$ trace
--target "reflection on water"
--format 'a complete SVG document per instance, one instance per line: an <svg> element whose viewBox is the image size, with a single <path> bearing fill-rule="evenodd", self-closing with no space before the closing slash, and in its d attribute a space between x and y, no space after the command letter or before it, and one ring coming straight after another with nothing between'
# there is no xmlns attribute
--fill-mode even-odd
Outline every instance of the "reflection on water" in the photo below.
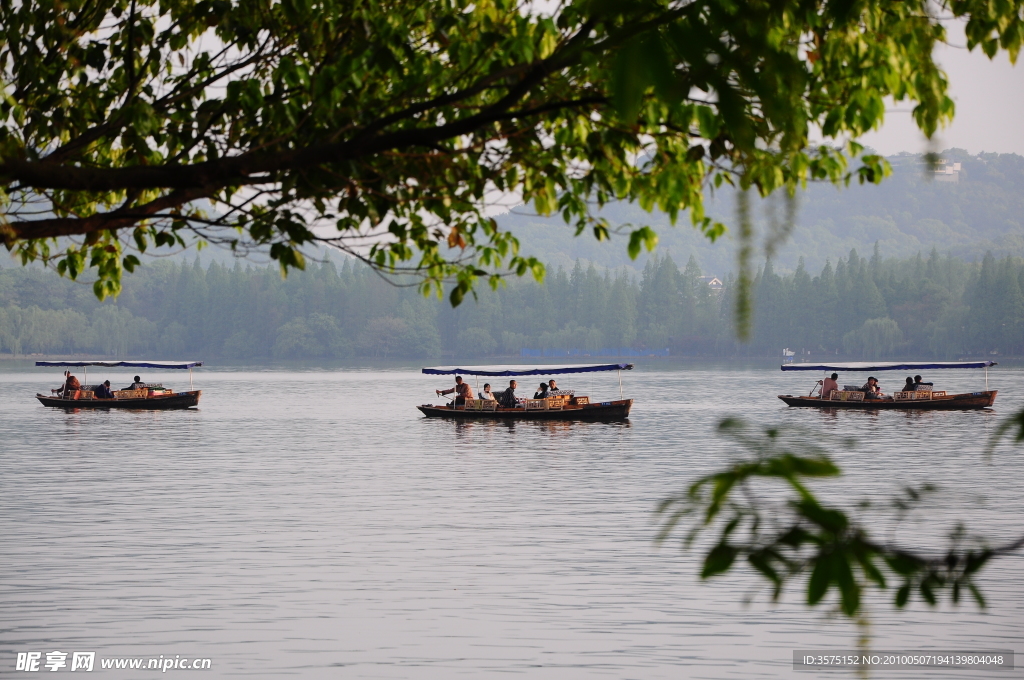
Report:
<svg viewBox="0 0 1024 680"><path fill-rule="evenodd" d="M1006 369L991 376L1000 393L994 412L887 412L789 409L774 395L805 392L807 377L767 370L640 370L624 377L627 395L638 399L628 424L426 420L414 409L439 387L437 379L406 371L197 373L202 407L190 412L65 411L41 408L30 396L53 377L43 373L0 373L0 511L6 534L0 559L0 675L11 674L15 651L87 650L103 656L187 655L213 658L211 677L436 678L523 675L545 678L790 678L792 649L851 648L856 632L844 621L802 608L798 592L771 606L763 592L749 608L740 603L758 582L741 576L698 585L696 560L673 545L652 545L654 503L731 459L733 452L713 434L720 416L733 413L757 422L814 428L848 476L822 483L822 494L840 503L888 499L901 485L931 482L943 488L922 511L897 524L880 509L875 520L882 535L925 547L942 545L944 533L960 518L999 541L1017 534L1024 507L1022 451L1002 447L988 464L978 451L1001 417L1022 404L1024 373ZM984 613L970 606L893 613L884 599L869 602L877 648L1013 648L1024 634L1024 560L1014 557L993 563L981 581L992 606ZM618 395L618 382L588 375L573 387L597 398ZM944 388L965 391L979 387L977 376L951 371ZM904 670L886 677L930 677ZM945 670L942 678L971 677Z"/></svg>
<svg viewBox="0 0 1024 680"><path fill-rule="evenodd" d="M434 423L446 433L451 431L457 442L470 441L474 438L493 431L513 433L517 431L541 437L572 438L592 427L600 428L604 430L629 429L632 425L631 421L600 423L586 423L565 421L496 419L491 420L433 419L423 419L428 423Z"/></svg>

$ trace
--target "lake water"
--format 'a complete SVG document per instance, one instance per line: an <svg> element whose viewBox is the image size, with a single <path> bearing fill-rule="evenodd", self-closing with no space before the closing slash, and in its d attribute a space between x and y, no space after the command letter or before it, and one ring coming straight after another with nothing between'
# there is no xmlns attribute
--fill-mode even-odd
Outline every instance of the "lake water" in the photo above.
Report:
<svg viewBox="0 0 1024 680"><path fill-rule="evenodd" d="M780 373L778 367L653 364L624 375L625 392L638 400L628 424L460 423L424 419L414 408L450 382L412 369L199 370L200 409L182 412L66 412L41 407L31 396L60 383L60 371L10 366L0 372L0 517L4 526L0 566L0 675L13 677L16 651L95 651L98 657L210 657L210 671L169 671L179 677L437 678L766 678L791 677L793 649L855 650L856 628L822 607L808 610L795 590L773 605L754 578L739 574L699 583L697 556L654 542L654 504L731 459L735 449L714 434L720 416L740 413L755 423L800 426L818 431L847 476L815 487L844 504L889 498L904 484L934 483L942 487L921 512L894 529L900 541L925 547L942 547L944 534L960 519L996 543L1024 533L1024 447L1003 446L988 460L980 450L1001 419L1024 404L1024 370L996 367L989 380L1001 392L993 411L937 413L832 413L788 408L774 395L806 393L817 374ZM991 606L982 612L972 602L894 611L887 596L869 601L873 647L882 650L1024 649L1024 557L1014 556L992 562L979 580ZM559 384L596 397L618 396L615 374L562 379ZM929 373L939 389L976 390L985 384L979 370ZM978 672L900 670L872 677L978 677ZM149 371L142 377L184 390L188 377ZM1024 657L1018 655L1017 670L985 673L984 677L1024 677ZM130 374L94 371L89 376L127 383ZM903 377L882 375L882 388L890 392ZM887 513L878 517L878 529L893 529Z"/></svg>

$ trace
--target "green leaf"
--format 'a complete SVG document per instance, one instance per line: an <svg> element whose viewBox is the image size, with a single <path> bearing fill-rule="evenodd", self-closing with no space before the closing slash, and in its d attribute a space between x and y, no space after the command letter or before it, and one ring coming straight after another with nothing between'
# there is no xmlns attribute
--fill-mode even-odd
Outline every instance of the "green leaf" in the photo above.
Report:
<svg viewBox="0 0 1024 680"><path fill-rule="evenodd" d="M715 110L706 106L698 106L696 110L699 126L699 130L702 137L709 140L717 138L722 122ZM721 183L716 177L716 182Z"/></svg>
<svg viewBox="0 0 1024 680"><path fill-rule="evenodd" d="M895 598L895 606L902 609L908 602L911 591L911 586L909 582L907 582L898 589Z"/></svg>
<svg viewBox="0 0 1024 680"><path fill-rule="evenodd" d="M830 559L828 555L820 554L815 560L811 576L808 583L807 598L808 605L813 606L819 603L826 594L832 579Z"/></svg>
<svg viewBox="0 0 1024 680"><path fill-rule="evenodd" d="M921 560L904 553L896 553L891 555L886 555L884 558L889 567L898 574L906 576L913 574L920 570L922 566Z"/></svg>
<svg viewBox="0 0 1024 680"><path fill-rule="evenodd" d="M845 553L834 553L831 562L834 576L840 591L840 604L845 616L852 617L858 612L860 603L860 587L853 575L849 555Z"/></svg>
<svg viewBox="0 0 1024 680"><path fill-rule="evenodd" d="M733 547L725 543L720 543L709 551L705 558L701 574L701 579L706 579L718 574L728 571L734 562L737 555L737 550Z"/></svg>
<svg viewBox="0 0 1024 680"><path fill-rule="evenodd" d="M849 520L843 512L836 510L823 508L816 502L808 500L804 500L796 504L796 506L802 515L815 524L832 533L838 533L846 529L849 525Z"/></svg>
<svg viewBox="0 0 1024 680"><path fill-rule="evenodd" d="M649 227L646 226L631 232L627 251L631 259L636 259L639 255L643 247L649 252L653 251L657 246L659 240L657 234Z"/></svg>
<svg viewBox="0 0 1024 680"><path fill-rule="evenodd" d="M458 307L462 302L464 297L465 291L461 285L455 287L450 291L449 300L452 307Z"/></svg>
<svg viewBox="0 0 1024 680"><path fill-rule="evenodd" d="M967 586L979 607L983 609L987 607L986 601L979 589L971 582L967 582Z"/></svg>
<svg viewBox="0 0 1024 680"><path fill-rule="evenodd" d="M629 125L636 122L642 104L644 93L652 82L645 64L645 55L641 37L637 36L625 43L616 55L612 72L611 86L612 102L621 119Z"/></svg>
<svg viewBox="0 0 1024 680"><path fill-rule="evenodd" d="M878 586L883 589L887 587L885 579L883 575L873 562L871 555L866 555L859 558L859 562L864 573L867 578Z"/></svg>
<svg viewBox="0 0 1024 680"><path fill-rule="evenodd" d="M919 591L922 596L929 605L935 606L937 602L937 599L935 595L929 579L924 578L919 585Z"/></svg>

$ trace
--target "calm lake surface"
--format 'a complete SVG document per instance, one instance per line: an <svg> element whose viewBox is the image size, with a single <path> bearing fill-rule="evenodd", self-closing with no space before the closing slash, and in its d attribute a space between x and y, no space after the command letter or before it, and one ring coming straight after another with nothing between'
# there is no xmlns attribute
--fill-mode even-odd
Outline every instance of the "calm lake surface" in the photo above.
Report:
<svg viewBox="0 0 1024 680"><path fill-rule="evenodd" d="M642 365L624 376L625 392L638 400L628 424L456 423L425 419L414 409L451 381L412 369L198 369L195 386L204 390L199 409L185 412L66 412L41 407L32 395L60 384L60 371L23 366L0 369L0 675L13 676L18 651L96 651L98 657L209 657L212 671L170 671L180 677L438 678L522 675L532 678L706 678L853 677L850 672L793 673L794 649L854 650L857 630L822 607L808 611L795 590L773 605L755 579L739 574L700 584L696 554L683 553L677 543L655 546L654 504L733 458L736 448L714 434L721 416L740 413L754 423L814 428L847 474L814 487L849 507L864 498L884 503L903 485L933 483L941 487L922 511L894 527L889 513L878 513L878 535L937 549L958 520L997 543L1024 533L1024 447L1003 446L988 460L980 450L1001 419L1024 404L1024 370L999 366L989 376L999 395L993 411L937 413L831 413L785 407L777 393L806 394L818 374L781 373L776 366ZM887 596L869 602L874 650L1017 650L1017 670L981 673L983 677L1024 677L1024 558L1015 556L992 562L979 580L991 606L982 612L971 602L894 612ZM560 379L559 384L599 398L619 395L615 374ZM980 370L928 373L938 389L973 391L985 385ZM979 677L979 672L899 670L871 677ZM177 373L149 371L142 378L185 390L189 379ZM93 370L89 381L130 382L130 373ZM905 376L883 373L882 388L889 393ZM863 382L864 375L846 374L839 382Z"/></svg>

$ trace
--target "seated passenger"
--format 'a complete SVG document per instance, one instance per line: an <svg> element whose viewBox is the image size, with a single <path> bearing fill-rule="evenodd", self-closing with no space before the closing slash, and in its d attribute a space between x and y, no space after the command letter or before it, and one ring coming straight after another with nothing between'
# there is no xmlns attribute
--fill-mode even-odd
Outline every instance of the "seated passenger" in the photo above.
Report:
<svg viewBox="0 0 1024 680"><path fill-rule="evenodd" d="M821 399L825 400L830 399L833 391L839 391L839 387L837 382L838 374L833 372L830 377L823 380L821 390Z"/></svg>
<svg viewBox="0 0 1024 680"><path fill-rule="evenodd" d="M146 384L142 382L140 376L136 375L132 384L123 389L130 390L146 389Z"/></svg>
<svg viewBox="0 0 1024 680"><path fill-rule="evenodd" d="M917 374L914 378L914 391L927 389L927 391L931 391L932 386L933 388L933 383L929 382L929 383L922 382L922 376Z"/></svg>
<svg viewBox="0 0 1024 680"><path fill-rule="evenodd" d="M543 399L548 397L548 390L549 388L548 383L540 382L538 392L535 393L533 399Z"/></svg>
<svg viewBox="0 0 1024 680"><path fill-rule="evenodd" d="M884 398L885 394L881 392L877 379L873 377L869 377L867 382L860 388L865 394L865 399L879 399Z"/></svg>
<svg viewBox="0 0 1024 680"><path fill-rule="evenodd" d="M114 396L110 388L110 381L108 380L98 386L94 392L94 397L101 399L113 399Z"/></svg>
<svg viewBox="0 0 1024 680"><path fill-rule="evenodd" d="M511 379L509 388L497 395L497 400L500 406L504 408L515 408L517 405L515 390L517 386L517 382Z"/></svg>
<svg viewBox="0 0 1024 680"><path fill-rule="evenodd" d="M549 389L548 392L548 396L567 395L571 396L574 393L570 390L561 390L557 385L555 379L550 379L548 382Z"/></svg>
<svg viewBox="0 0 1024 680"><path fill-rule="evenodd" d="M490 383L485 383L482 391L479 396L480 399L491 401L496 401L496 396L492 393Z"/></svg>
<svg viewBox="0 0 1024 680"><path fill-rule="evenodd" d="M908 376L906 379L906 383L902 389L902 391L907 392L912 392L916 390L915 383L914 379Z"/></svg>

